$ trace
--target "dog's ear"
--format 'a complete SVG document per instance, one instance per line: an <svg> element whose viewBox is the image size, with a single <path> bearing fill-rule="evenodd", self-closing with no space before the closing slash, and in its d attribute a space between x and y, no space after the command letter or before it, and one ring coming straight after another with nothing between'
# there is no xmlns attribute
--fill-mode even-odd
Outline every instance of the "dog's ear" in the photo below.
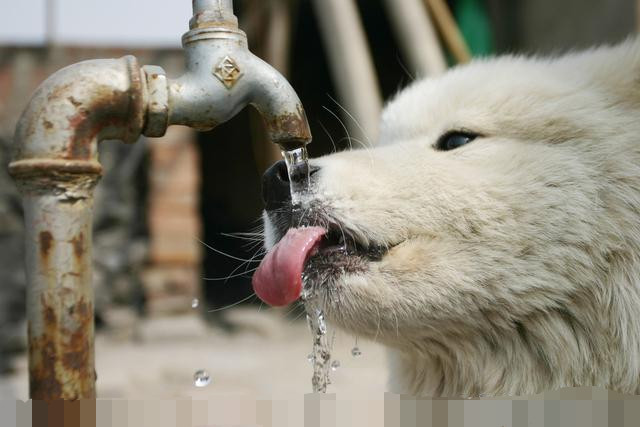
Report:
<svg viewBox="0 0 640 427"><path fill-rule="evenodd" d="M584 84L597 90L602 91L609 101L614 104L625 104L632 107L640 108L640 36L634 36L617 45L600 47L577 54L567 56L562 64L565 72L579 79L585 79Z"/></svg>

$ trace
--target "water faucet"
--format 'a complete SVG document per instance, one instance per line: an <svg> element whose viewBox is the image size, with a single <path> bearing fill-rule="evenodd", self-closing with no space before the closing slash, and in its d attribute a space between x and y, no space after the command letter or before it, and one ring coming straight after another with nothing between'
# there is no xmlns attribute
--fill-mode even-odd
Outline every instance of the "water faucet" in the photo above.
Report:
<svg viewBox="0 0 640 427"><path fill-rule="evenodd" d="M161 107L156 112L152 106L152 119L145 130L147 135L164 133L165 123L186 125L201 130L208 130L230 119L249 103L262 114L269 138L286 150L306 145L312 139L304 111L298 97L285 78L271 66L251 53L248 48L246 34L238 28L237 20L233 13L232 0L193 0L193 17L190 21L190 30L182 38L186 61L186 74L174 80L166 79L162 70L157 67L143 67L152 98L151 103Z"/></svg>
<svg viewBox="0 0 640 427"><path fill-rule="evenodd" d="M41 84L18 121L14 141L14 157L9 169L23 196L25 222L30 398L43 400L95 398L92 268L92 224L93 190L102 173L97 147L100 141L112 138L134 143L142 134L151 137L163 136L169 124L187 125L199 130L208 130L228 120L248 104L254 105L263 116L269 137L286 151L305 146L312 139L304 110L295 92L283 76L248 50L246 35L238 27L231 0L193 0L193 13L189 30L182 38L186 60L186 74L175 79L167 77L163 69L156 66L141 67L134 56L80 62L58 71Z"/></svg>

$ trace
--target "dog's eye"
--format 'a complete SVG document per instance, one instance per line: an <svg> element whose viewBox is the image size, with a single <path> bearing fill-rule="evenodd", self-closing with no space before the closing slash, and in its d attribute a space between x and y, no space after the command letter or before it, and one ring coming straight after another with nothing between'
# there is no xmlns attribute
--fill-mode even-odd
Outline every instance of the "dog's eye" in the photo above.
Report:
<svg viewBox="0 0 640 427"><path fill-rule="evenodd" d="M440 137L438 141L435 146L436 149L442 151L449 151L464 145L474 140L478 135L466 132L458 131L452 131L454 132L449 132Z"/></svg>

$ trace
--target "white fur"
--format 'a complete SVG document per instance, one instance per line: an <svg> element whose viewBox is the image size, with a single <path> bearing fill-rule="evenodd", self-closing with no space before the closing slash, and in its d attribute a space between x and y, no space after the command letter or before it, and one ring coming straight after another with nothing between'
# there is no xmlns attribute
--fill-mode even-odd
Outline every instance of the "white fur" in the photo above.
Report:
<svg viewBox="0 0 640 427"><path fill-rule="evenodd" d="M338 325L358 335L372 337L390 347L392 389L397 392L437 396L465 396L531 394L561 387L600 386L628 394L640 391L640 41L631 40L619 45L548 59L509 56L478 61L454 69L441 77L416 82L396 96L382 114L380 142L376 149L341 152L313 161L320 169L312 193L304 200L310 206L319 205L363 243L374 242L391 248L380 262L371 262L366 273L342 276L338 282L340 299L326 303L325 312ZM434 150L433 145L443 133L460 128L484 135L467 145L448 152Z"/></svg>

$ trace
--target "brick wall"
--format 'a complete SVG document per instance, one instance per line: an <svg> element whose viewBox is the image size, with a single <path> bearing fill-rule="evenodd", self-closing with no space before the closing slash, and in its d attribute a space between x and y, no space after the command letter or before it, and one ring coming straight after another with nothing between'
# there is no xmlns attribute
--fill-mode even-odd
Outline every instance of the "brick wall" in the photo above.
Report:
<svg viewBox="0 0 640 427"><path fill-rule="evenodd" d="M149 266L143 274L143 281L147 298L147 308L150 313L179 312L190 309L192 298L200 296L200 270L202 245L199 241L201 234L200 216L198 211L200 168L197 148L194 141L194 133L191 129L180 126L172 126L164 137L150 140L150 157L148 217L150 240L150 253Z"/></svg>

